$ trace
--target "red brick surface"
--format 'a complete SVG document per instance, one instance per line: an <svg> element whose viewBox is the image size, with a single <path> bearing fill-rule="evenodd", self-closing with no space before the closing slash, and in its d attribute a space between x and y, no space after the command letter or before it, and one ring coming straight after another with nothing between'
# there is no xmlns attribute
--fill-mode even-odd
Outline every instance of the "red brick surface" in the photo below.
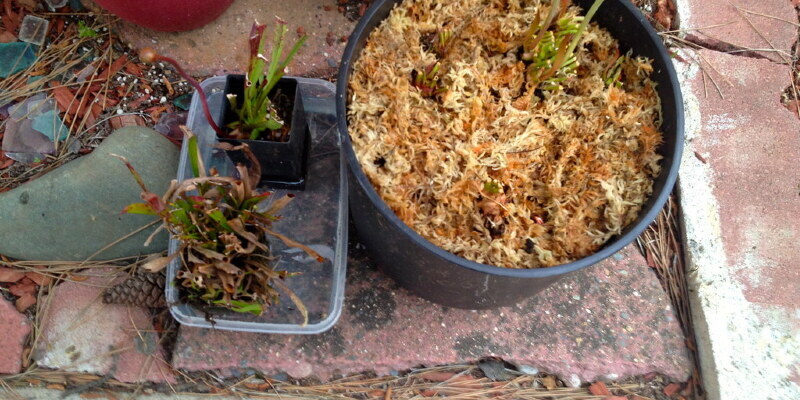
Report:
<svg viewBox="0 0 800 400"><path fill-rule="evenodd" d="M797 309L800 304L800 246L800 180L797 173L800 156L800 121L780 104L780 94L789 84L789 68L768 61L703 52L703 57L713 63L728 79L722 87L724 100L715 94L702 99L702 132L694 143L695 149L704 155L712 172L713 193L719 204L723 242L731 273L745 286L745 297L751 302ZM702 80L698 78L694 83L694 92L703 93ZM794 322L800 330L800 319L794 317Z"/></svg>
<svg viewBox="0 0 800 400"><path fill-rule="evenodd" d="M703 34L736 45L753 49L771 49L770 43L777 49L788 51L797 38L797 15L790 0L742 0L720 1L687 0L683 4L679 1L679 7L691 2L690 9L683 8L678 10L682 29L690 29L705 28L693 32L697 34ZM743 11L737 11L736 5Z"/></svg>
<svg viewBox="0 0 800 400"><path fill-rule="evenodd" d="M87 372L103 375L110 374L116 379L125 382L151 381L158 382L175 382L169 367L163 362L165 358L147 309L120 305L107 305L102 303L102 291L113 283L118 282L117 271L109 268L100 270L93 269L85 274L91 278L81 282L66 282L57 286L50 300L50 308L43 322L42 336L35 353L35 359L40 366L65 370Z"/></svg>
<svg viewBox="0 0 800 400"><path fill-rule="evenodd" d="M20 372L24 342L31 330L30 323L25 315L19 313L12 303L0 297L0 374L15 374Z"/></svg>
<svg viewBox="0 0 800 400"><path fill-rule="evenodd" d="M371 370L384 374L421 365L430 366L476 360L485 356L498 356L513 362L557 374L567 381L591 381L604 376L626 376L658 371L682 380L687 378L690 368L682 335L666 296L655 275L632 245L605 262L565 278L536 297L516 306L487 311L447 309L410 295L381 273L373 270L363 251L351 250L344 312L335 328L321 335L304 336L239 333L182 327L174 358L175 367L190 370L253 368L269 373L286 372L295 377L317 376L325 380L336 374L348 374Z"/></svg>

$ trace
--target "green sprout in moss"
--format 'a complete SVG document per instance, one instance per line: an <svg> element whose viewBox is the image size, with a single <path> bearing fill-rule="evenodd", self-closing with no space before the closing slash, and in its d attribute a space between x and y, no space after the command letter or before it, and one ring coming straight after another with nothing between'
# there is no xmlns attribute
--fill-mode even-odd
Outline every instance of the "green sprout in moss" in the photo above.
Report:
<svg viewBox="0 0 800 400"><path fill-rule="evenodd" d="M445 54L448 47L453 36L453 32L447 29L440 31L437 35L435 43L433 47L435 52L441 57Z"/></svg>
<svg viewBox="0 0 800 400"><path fill-rule="evenodd" d="M501 190L502 187L500 185L497 181L491 180L493 181L489 181L485 182L483 188L486 193L493 194L499 194Z"/></svg>
<svg viewBox="0 0 800 400"><path fill-rule="evenodd" d="M571 17L565 15L570 0L553 0L544 20L540 14L536 16L523 41L523 60L529 62L527 73L529 79L534 87L539 87L544 90L557 90L561 88L560 83L574 75L578 65L575 50L580 42L590 21L604 0L595 0L585 16L577 16Z"/></svg>
<svg viewBox="0 0 800 400"><path fill-rule="evenodd" d="M625 55L619 56L612 66L606 71L603 77L605 85L609 87L612 86L621 87L622 83L620 79L624 65L630 58L632 54L632 51L630 51Z"/></svg>
<svg viewBox="0 0 800 400"><path fill-rule="evenodd" d="M447 90L440 86L439 72L441 67L440 63L437 62L426 67L422 70L414 70L412 73L412 85L420 90L421 95L424 97L432 97Z"/></svg>

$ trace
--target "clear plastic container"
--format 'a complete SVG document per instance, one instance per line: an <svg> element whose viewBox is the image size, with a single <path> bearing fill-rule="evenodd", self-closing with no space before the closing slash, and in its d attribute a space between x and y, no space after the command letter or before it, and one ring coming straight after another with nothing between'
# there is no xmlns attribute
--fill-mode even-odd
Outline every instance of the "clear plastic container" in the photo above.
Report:
<svg viewBox="0 0 800 400"><path fill-rule="evenodd" d="M166 298L173 317L183 325L236 331L293 334L317 334L325 331L333 326L341 314L344 294L348 233L348 213L346 164L341 154L335 114L335 86L329 82L316 79L297 78L305 106L310 134L306 188L302 191L292 191L296 196L280 213L281 219L272 226L274 230L311 247L326 259L320 263L299 249L290 248L271 236L267 241L275 260L274 268L302 274L285 279L285 283L296 293L308 309L309 323L302 326L302 316L287 296L281 295L279 303L270 307L260 316L235 312L219 308L211 308L213 321L207 319L205 311L182 301L174 279L180 267L180 259L173 260L167 270ZM199 148L207 166L216 166L222 175L230 175L232 164L223 151L214 148L217 136L204 117L198 93L194 93L186 124L198 138ZM201 84L208 98L211 115L218 119L222 105L225 76L216 76L208 79ZM180 155L177 180L193 177L188 160L186 141ZM170 255L178 250L179 242L171 238L169 245ZM288 190L276 190L270 199L280 198ZM265 209L269 202L262 205Z"/></svg>

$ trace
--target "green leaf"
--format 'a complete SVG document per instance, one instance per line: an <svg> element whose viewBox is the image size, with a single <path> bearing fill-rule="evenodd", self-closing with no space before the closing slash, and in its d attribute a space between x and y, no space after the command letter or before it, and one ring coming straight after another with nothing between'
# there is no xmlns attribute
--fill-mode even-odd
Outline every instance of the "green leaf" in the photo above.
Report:
<svg viewBox="0 0 800 400"><path fill-rule="evenodd" d="M207 213L210 217L226 230L226 231L231 232L233 231L223 213L218 208Z"/></svg>
<svg viewBox="0 0 800 400"><path fill-rule="evenodd" d="M246 210L250 210L268 197L273 193L269 192L265 192L265 193L255 196L245 200L244 201L241 206L241 209Z"/></svg>
<svg viewBox="0 0 800 400"><path fill-rule="evenodd" d="M241 313L249 313L253 314L257 316L261 315L263 311L263 307L259 304L255 302L251 303L246 302L237 300L231 300L229 307L224 300L217 300L212 303L219 305L227 306L233 311Z"/></svg>
<svg viewBox="0 0 800 400"><path fill-rule="evenodd" d="M200 173L201 166L200 155L197 142L197 136L190 136L188 140L188 147L191 165L192 171L195 177L201 177Z"/></svg>
<svg viewBox="0 0 800 400"><path fill-rule="evenodd" d="M129 214L152 215L156 215L156 212L149 203L134 203L125 207L122 212Z"/></svg>
<svg viewBox="0 0 800 400"><path fill-rule="evenodd" d="M186 211L183 209L174 209L171 211L172 221L173 223L185 226L192 226L193 224L188 216Z"/></svg>
<svg viewBox="0 0 800 400"><path fill-rule="evenodd" d="M88 38L97 37L99 33L95 30L87 26L84 22L85 21L79 21L78 24L78 34L80 38Z"/></svg>
<svg viewBox="0 0 800 400"><path fill-rule="evenodd" d="M577 33L573 38L567 50L567 54L572 55L575 49L582 38L585 30L592 18L604 1L605 0L595 0L583 19L578 29Z"/></svg>

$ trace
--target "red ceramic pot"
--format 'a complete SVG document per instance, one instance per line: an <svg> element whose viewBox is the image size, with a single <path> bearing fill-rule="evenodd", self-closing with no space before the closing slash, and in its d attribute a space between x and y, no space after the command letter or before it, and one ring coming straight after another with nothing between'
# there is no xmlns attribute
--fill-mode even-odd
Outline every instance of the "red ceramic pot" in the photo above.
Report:
<svg viewBox="0 0 800 400"><path fill-rule="evenodd" d="M205 25L215 19L232 4L233 0L138 0L134 1L128 0L94 0L98 5L125 20L154 30L168 32L183 31L195 29Z"/></svg>

